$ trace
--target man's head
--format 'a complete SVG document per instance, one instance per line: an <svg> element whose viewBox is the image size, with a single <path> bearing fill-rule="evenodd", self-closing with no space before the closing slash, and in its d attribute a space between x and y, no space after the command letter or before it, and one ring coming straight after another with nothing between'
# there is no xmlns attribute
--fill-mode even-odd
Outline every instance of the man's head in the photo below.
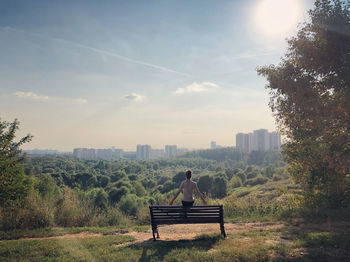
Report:
<svg viewBox="0 0 350 262"><path fill-rule="evenodd" d="M187 170L185 174L187 179L189 179L190 180L192 176L192 171L191 170Z"/></svg>

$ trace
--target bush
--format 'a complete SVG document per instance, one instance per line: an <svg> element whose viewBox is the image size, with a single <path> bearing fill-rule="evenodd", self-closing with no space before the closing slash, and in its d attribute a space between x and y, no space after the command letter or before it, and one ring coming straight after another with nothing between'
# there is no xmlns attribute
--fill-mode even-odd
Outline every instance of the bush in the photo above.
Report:
<svg viewBox="0 0 350 262"><path fill-rule="evenodd" d="M268 180L268 178L263 177L260 175L254 178L250 179L248 179L245 183L245 185L254 186L254 185L265 184Z"/></svg>
<svg viewBox="0 0 350 262"><path fill-rule="evenodd" d="M87 225L89 221L92 216L92 211L91 213L92 208L87 200L80 199L77 195L73 190L69 188L65 188L63 198L58 205L55 215L55 220L56 224L61 226L68 227L79 226L83 226Z"/></svg>
<svg viewBox="0 0 350 262"><path fill-rule="evenodd" d="M241 179L238 177L234 177L230 180L229 185L231 188L235 188L242 187L243 185Z"/></svg>
<svg viewBox="0 0 350 262"><path fill-rule="evenodd" d="M274 180L272 181L279 181L283 179L284 178L280 175L276 174L274 174L272 179Z"/></svg>
<svg viewBox="0 0 350 262"><path fill-rule="evenodd" d="M222 198L226 196L227 194L227 177L225 174L221 173L217 173L213 178L213 182L211 190L212 196L218 198Z"/></svg>
<svg viewBox="0 0 350 262"><path fill-rule="evenodd" d="M148 205L145 205L140 208L139 209L137 213L137 223L140 225L149 225L150 223L150 213Z"/></svg>
<svg viewBox="0 0 350 262"><path fill-rule="evenodd" d="M120 201L119 204L120 210L129 215L136 216L138 209L138 200L137 196L133 194L128 194L130 195L123 196Z"/></svg>
<svg viewBox="0 0 350 262"><path fill-rule="evenodd" d="M121 198L125 195L129 194L129 189L127 187L123 186L119 188L112 188L109 193L109 199L111 204L113 204L119 202Z"/></svg>
<svg viewBox="0 0 350 262"><path fill-rule="evenodd" d="M133 185L137 196L141 197L147 194L147 193L144 187L141 182L137 181L133 182Z"/></svg>
<svg viewBox="0 0 350 262"><path fill-rule="evenodd" d="M199 188L201 192L206 193L208 193L209 192L212 185L213 178L211 176L207 175L204 175L200 176L197 185L198 183L198 188Z"/></svg>
<svg viewBox="0 0 350 262"><path fill-rule="evenodd" d="M102 189L101 189L99 190L98 190L94 203L95 208L97 208L103 210L107 208L108 204L108 196L106 192Z"/></svg>
<svg viewBox="0 0 350 262"><path fill-rule="evenodd" d="M95 213L89 224L91 226L101 226L99 227L106 226L128 225L130 224L128 218L117 208L111 208L99 213Z"/></svg>
<svg viewBox="0 0 350 262"><path fill-rule="evenodd" d="M246 176L245 173L241 172L243 171L239 171L236 173L237 177L239 177L241 180L243 184L246 180Z"/></svg>
<svg viewBox="0 0 350 262"><path fill-rule="evenodd" d="M255 171L252 172L247 174L246 178L249 179L250 179L254 178L258 176L257 172L253 172Z"/></svg>
<svg viewBox="0 0 350 262"><path fill-rule="evenodd" d="M50 207L48 202L43 200L36 191L32 191L28 196L25 204L23 207L19 206L14 206L10 209L6 209L2 210L2 215L0 213L0 219L2 217L1 225L3 230L24 229L30 229L41 228L46 227L52 225L53 219L53 209Z"/></svg>

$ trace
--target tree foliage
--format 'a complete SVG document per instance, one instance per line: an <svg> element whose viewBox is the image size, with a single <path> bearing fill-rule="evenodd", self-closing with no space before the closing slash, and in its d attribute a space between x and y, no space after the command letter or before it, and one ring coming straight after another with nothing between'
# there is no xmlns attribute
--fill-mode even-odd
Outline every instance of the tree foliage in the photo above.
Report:
<svg viewBox="0 0 350 262"><path fill-rule="evenodd" d="M315 4L315 8L309 11L310 21L302 25L296 37L288 40L288 51L278 66L272 65L259 68L257 73L268 78L267 88L271 93L270 106L280 126L282 133L286 136L287 140L283 150L289 165L289 172L296 182L302 184L307 201L316 205L326 205L336 207L343 204L349 189L349 183L346 179L350 171L350 55L350 16L349 1L329 0L317 0Z"/></svg>
<svg viewBox="0 0 350 262"><path fill-rule="evenodd" d="M22 162L24 158L20 148L23 144L28 142L32 139L32 135L28 135L22 138L17 142L15 141L16 137L15 133L19 128L19 121L16 119L10 123L6 121L2 121L0 120L0 202L2 206L6 206L11 204L11 202L21 201L24 200L28 193L29 188L26 182L26 178L24 173L23 168Z"/></svg>

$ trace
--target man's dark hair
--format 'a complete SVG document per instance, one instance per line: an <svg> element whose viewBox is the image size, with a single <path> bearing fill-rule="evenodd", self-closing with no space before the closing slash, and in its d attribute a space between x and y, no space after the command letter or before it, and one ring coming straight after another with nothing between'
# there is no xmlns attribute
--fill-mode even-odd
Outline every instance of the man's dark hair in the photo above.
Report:
<svg viewBox="0 0 350 262"><path fill-rule="evenodd" d="M187 170L185 174L187 179L191 179L192 175L192 171L191 170Z"/></svg>

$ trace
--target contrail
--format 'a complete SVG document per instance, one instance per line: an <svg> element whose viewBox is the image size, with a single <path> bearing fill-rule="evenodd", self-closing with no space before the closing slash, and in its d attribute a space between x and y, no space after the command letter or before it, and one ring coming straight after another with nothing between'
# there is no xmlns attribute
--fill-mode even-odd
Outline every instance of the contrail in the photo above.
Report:
<svg viewBox="0 0 350 262"><path fill-rule="evenodd" d="M17 32L19 32L31 35L42 38L68 43L78 47L92 51L97 53L106 55L122 60L132 63L133 63L160 70L166 72L180 75L188 77L192 77L192 75L174 70L161 66L141 61L137 60L112 52L97 48L81 44L73 41L60 38L56 38L52 37L44 36L40 34L36 33L29 32L11 27L6 26L8 27L0 27L1 28L5 30L9 30Z"/></svg>

